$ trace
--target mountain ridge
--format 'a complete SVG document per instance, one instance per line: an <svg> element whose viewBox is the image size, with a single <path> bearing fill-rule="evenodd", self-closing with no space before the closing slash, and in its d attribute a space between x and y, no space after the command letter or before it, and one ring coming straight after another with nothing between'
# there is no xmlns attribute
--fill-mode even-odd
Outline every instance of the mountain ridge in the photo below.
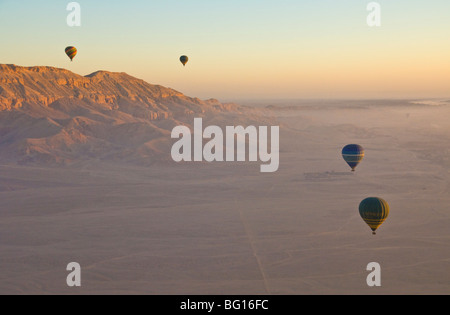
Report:
<svg viewBox="0 0 450 315"><path fill-rule="evenodd" d="M42 66L26 67L11 65L0 64L0 110L8 110L21 107L25 104L38 104L46 106L64 97L83 99L105 104L111 104L118 102L120 98L127 98L133 101L138 101L155 108L155 100L160 102L165 99L170 104L180 101L206 106L212 103L220 107L220 103L216 100L209 100L204 104L197 98L191 98L173 89L151 84L122 72L112 72L100 70L85 76L78 75L68 70L59 68Z"/></svg>
<svg viewBox="0 0 450 315"><path fill-rule="evenodd" d="M222 104L217 99L204 100L187 96L173 89L151 84L122 72L96 71L86 76L82 76L65 69L44 66L28 67L0 64L0 162L27 164L68 164L92 159L96 160L128 162L143 164L170 160L171 138L171 131L175 126L182 125L192 126L194 117L202 117L206 123L225 124L225 121L235 123L258 120L257 115L247 108L234 104Z"/></svg>

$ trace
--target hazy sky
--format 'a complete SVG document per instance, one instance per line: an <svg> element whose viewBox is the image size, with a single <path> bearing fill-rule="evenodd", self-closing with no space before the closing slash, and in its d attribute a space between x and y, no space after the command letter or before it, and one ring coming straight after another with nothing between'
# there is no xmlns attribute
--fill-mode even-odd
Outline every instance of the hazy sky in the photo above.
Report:
<svg viewBox="0 0 450 315"><path fill-rule="evenodd" d="M215 97L223 100L245 98L422 98L450 96L450 0L381 0L382 27L370 28L366 22L368 1L362 0L105 0L76 1L81 5L81 27L70 27L66 24L68 0L0 0L0 63L11 63L24 66L45 65L66 68L82 76L100 70L124 72L152 83L171 87L188 95L204 98ZM69 45L75 45L79 51L73 63L64 55L64 48ZM178 59L184 53L191 58L185 69Z"/></svg>

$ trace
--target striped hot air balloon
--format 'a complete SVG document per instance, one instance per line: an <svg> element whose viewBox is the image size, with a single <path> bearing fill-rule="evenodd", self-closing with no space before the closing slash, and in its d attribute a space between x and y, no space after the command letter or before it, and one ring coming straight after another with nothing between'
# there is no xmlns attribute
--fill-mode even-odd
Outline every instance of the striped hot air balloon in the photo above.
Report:
<svg viewBox="0 0 450 315"><path fill-rule="evenodd" d="M359 206L359 211L362 218L369 226L372 230L374 235L376 234L376 230L384 223L387 218L389 214L389 207L388 203L384 200L380 198L374 197L364 199Z"/></svg>
<svg viewBox="0 0 450 315"><path fill-rule="evenodd" d="M365 154L364 149L359 145L355 144L352 144L345 146L342 151L342 155L344 159L347 163L352 169L352 171L355 171L355 169L358 165L363 159Z"/></svg>
<svg viewBox="0 0 450 315"><path fill-rule="evenodd" d="M186 65L189 60L190 59L186 56L184 55L180 57L180 61L183 65L184 66Z"/></svg>
<svg viewBox="0 0 450 315"><path fill-rule="evenodd" d="M67 47L66 46L65 52L70 59L72 61L74 60L72 59L76 56L77 52L77 49L75 47L71 46Z"/></svg>

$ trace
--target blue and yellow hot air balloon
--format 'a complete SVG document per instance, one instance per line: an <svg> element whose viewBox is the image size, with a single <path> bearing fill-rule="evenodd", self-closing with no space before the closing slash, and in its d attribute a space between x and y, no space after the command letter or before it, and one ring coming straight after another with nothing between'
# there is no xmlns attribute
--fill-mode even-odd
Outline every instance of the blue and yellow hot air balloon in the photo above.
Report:
<svg viewBox="0 0 450 315"><path fill-rule="evenodd" d="M355 171L355 169L358 165L363 159L365 154L363 147L357 144L351 144L346 146L345 146L342 151L342 155L344 159L347 163L352 169L352 171Z"/></svg>
<svg viewBox="0 0 450 315"><path fill-rule="evenodd" d="M374 235L376 234L376 230L384 223L387 218L389 214L389 207L388 203L384 200L380 198L376 197L365 198L360 204L359 207L359 211L362 218L369 226L372 230Z"/></svg>
<svg viewBox="0 0 450 315"><path fill-rule="evenodd" d="M180 57L180 61L183 65L184 66L186 65L189 60L190 59L186 56L184 55Z"/></svg>
<svg viewBox="0 0 450 315"><path fill-rule="evenodd" d="M73 59L77 53L77 49L76 48L72 46L69 46L65 48L65 52L70 59L72 62L73 60Z"/></svg>

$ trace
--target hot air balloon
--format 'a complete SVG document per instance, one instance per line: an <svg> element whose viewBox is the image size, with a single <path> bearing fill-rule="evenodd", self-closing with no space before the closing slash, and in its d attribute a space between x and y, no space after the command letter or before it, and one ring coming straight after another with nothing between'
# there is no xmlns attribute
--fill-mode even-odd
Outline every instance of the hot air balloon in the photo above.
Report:
<svg viewBox="0 0 450 315"><path fill-rule="evenodd" d="M359 210L360 214L363 219L369 226L372 230L374 235L376 235L376 231L380 225L384 223L387 218L389 214L389 207L388 203L384 200L380 198L375 197L371 197L362 201L359 206Z"/></svg>
<svg viewBox="0 0 450 315"><path fill-rule="evenodd" d="M355 171L355 169L360 162L361 162L365 155L364 150L360 145L355 144L352 144L345 146L342 151L342 155L344 159L347 163L352 169L352 171Z"/></svg>
<svg viewBox="0 0 450 315"><path fill-rule="evenodd" d="M184 55L180 57L180 60L184 67L186 65L189 60L190 59L186 56Z"/></svg>
<svg viewBox="0 0 450 315"><path fill-rule="evenodd" d="M72 62L73 60L73 59L77 53L77 49L75 47L71 46L68 47L66 47L65 52L69 58L70 58Z"/></svg>

